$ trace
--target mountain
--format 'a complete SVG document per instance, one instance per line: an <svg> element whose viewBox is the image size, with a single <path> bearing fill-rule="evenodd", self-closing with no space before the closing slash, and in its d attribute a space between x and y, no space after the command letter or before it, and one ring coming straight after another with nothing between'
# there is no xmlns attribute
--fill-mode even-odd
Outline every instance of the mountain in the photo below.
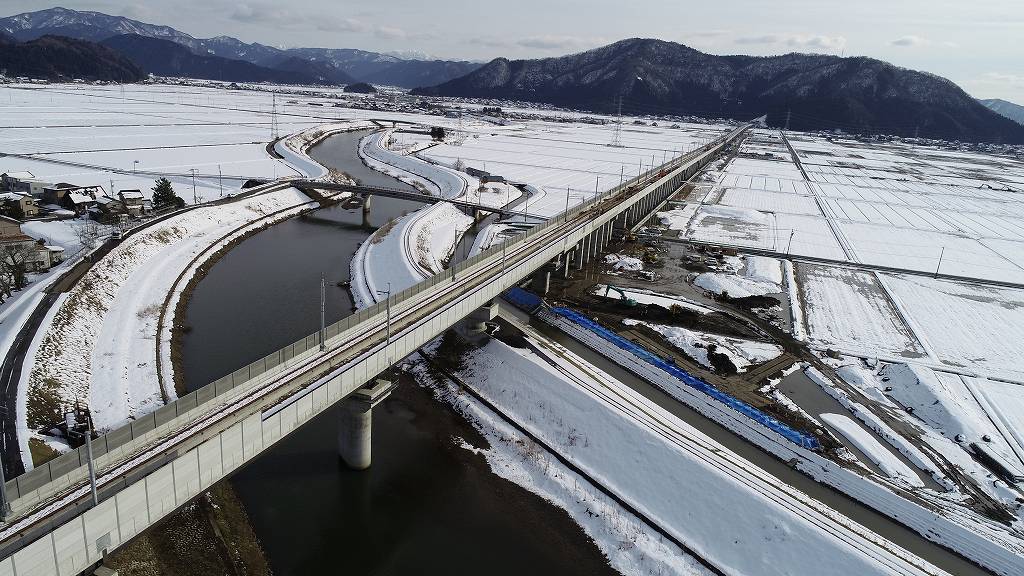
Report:
<svg viewBox="0 0 1024 576"><path fill-rule="evenodd" d="M354 78L336 67L326 63L308 60L294 56L290 56L272 66L277 70L293 72L308 77L316 79L316 84L348 84L357 82Z"/></svg>
<svg viewBox="0 0 1024 576"><path fill-rule="evenodd" d="M104 46L83 40L54 36L44 36L27 42L0 42L0 70L6 71L6 75L12 77L22 76L55 80L79 79L124 82L135 82L145 78L144 71L120 54Z"/></svg>
<svg viewBox="0 0 1024 576"><path fill-rule="evenodd" d="M574 55L534 60L496 59L467 75L436 86L415 89L413 94L507 99L540 102L601 112L615 112L620 101L624 112L643 114L669 114L748 119L768 113L768 124L800 130L841 129L848 132L891 134L971 141L996 141L1024 143L1024 129L987 109L950 81L931 74L904 69L871 58L804 54L790 54L768 57L709 55L677 43L646 39L629 39Z"/></svg>
<svg viewBox="0 0 1024 576"><path fill-rule="evenodd" d="M999 99L984 99L979 101L992 111L1018 123L1024 125L1024 106L1019 105L1014 103Z"/></svg>
<svg viewBox="0 0 1024 576"><path fill-rule="evenodd" d="M267 82L301 84L327 83L315 71L299 69L277 69L260 66L244 61L206 55L196 55L186 47L172 41L132 34L127 34L106 38L101 44L122 54L145 71L156 75L185 77L233 82Z"/></svg>
<svg viewBox="0 0 1024 576"><path fill-rule="evenodd" d="M0 18L0 31L22 40L33 39L46 34L55 34L99 42L115 36L131 34L171 41L186 47L198 56L213 56L244 61L261 66L296 72L308 77L321 77L329 79L328 83L343 83L354 80L407 87L442 83L473 71L482 64L477 63L422 59L425 54L409 52L400 56L350 49L298 48L284 50L257 43L247 43L229 36L199 39L170 27L150 24L123 17L87 11L54 8ZM294 59L306 60L315 63L306 68Z"/></svg>
<svg viewBox="0 0 1024 576"><path fill-rule="evenodd" d="M354 49L294 48L284 51L283 55L258 62L265 65L269 62L274 62L285 56L293 56L316 62L322 62L338 68L359 81L381 85L412 87L440 83L465 75L479 68L482 64L464 61L458 61L403 59L397 56Z"/></svg>

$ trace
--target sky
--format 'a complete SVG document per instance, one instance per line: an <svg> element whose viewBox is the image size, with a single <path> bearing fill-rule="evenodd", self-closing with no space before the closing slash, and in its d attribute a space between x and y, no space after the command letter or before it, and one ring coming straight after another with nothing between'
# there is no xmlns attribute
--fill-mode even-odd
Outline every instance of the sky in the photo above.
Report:
<svg viewBox="0 0 1024 576"><path fill-rule="evenodd" d="M1001 98L1024 104L1024 0L720 0L714 3L682 0L505 0L501 2L485 0L289 0L285 1L177 0L170 2L126 2L119 0L60 0L63 7L79 10L94 10L173 27L197 37L228 35L247 41L283 47L356 48L381 52L414 51L445 59L488 60L494 57L537 58L576 52L631 37L650 37L679 42L708 53L770 55L796 51L869 56L947 77L978 98ZM38 1L0 0L0 16L53 7Z"/></svg>

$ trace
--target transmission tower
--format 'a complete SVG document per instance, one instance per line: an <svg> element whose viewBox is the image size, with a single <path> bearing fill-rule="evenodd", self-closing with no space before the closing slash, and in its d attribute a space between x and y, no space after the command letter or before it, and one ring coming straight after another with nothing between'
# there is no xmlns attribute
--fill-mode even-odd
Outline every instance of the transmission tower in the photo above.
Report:
<svg viewBox="0 0 1024 576"><path fill-rule="evenodd" d="M272 92L272 140L275 141L279 138L279 129L277 117L276 98L276 92Z"/></svg>
<svg viewBox="0 0 1024 576"><path fill-rule="evenodd" d="M622 114L622 97L620 96L618 100L618 105L617 118L614 129L612 141L608 146L620 148L623 147L621 140Z"/></svg>

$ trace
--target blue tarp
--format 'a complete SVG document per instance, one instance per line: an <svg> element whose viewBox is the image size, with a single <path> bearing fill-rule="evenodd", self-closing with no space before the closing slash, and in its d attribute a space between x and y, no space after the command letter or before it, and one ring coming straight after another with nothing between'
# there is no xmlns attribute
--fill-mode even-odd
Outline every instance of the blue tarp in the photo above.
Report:
<svg viewBox="0 0 1024 576"><path fill-rule="evenodd" d="M816 437L794 429L752 406L735 398L659 357L573 310L555 306L552 311L593 332L622 349L627 351L673 376L685 384L702 392L778 433L788 440L802 447L816 450L820 448L820 444Z"/></svg>
<svg viewBox="0 0 1024 576"><path fill-rule="evenodd" d="M511 287L503 293L503 298L517 307L530 314L534 313L539 309L542 304L542 300L539 296L518 287Z"/></svg>

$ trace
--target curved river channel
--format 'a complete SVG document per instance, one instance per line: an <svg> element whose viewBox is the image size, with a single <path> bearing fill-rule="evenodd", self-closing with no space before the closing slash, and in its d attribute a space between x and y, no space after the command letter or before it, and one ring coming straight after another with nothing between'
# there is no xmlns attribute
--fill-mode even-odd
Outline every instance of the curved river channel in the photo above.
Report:
<svg viewBox="0 0 1024 576"><path fill-rule="evenodd" d="M337 455L337 405L283 440L229 479L241 498L276 576L320 574L437 574L478 572L490 574L614 574L603 555L562 510L490 472L485 460L457 445L460 438L480 447L487 444L471 426L417 385L404 381L388 400L374 409L373 466L363 473L347 470ZM317 330L319 323L320 274L327 275L327 322L334 322L352 313L352 302L347 290L335 284L349 279L349 259L373 230L361 227L361 210L334 206L277 224L243 241L219 260L195 288L185 316L190 330L181 341L185 387L193 389ZM412 188L364 166L355 150L363 131L334 135L310 153L322 163L345 172L368 184ZM373 199L370 221L374 227L424 204L380 197Z"/></svg>

